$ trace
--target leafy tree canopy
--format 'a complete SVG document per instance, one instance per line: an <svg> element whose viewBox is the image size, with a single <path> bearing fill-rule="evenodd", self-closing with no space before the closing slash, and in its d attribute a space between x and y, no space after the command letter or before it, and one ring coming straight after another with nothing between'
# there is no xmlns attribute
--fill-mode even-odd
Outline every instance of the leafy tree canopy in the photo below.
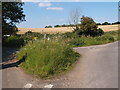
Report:
<svg viewBox="0 0 120 90"><path fill-rule="evenodd" d="M88 17L84 17L84 15L81 19L81 21L80 28L77 28L73 31L76 32L79 36L83 35L88 36L93 36L91 37L102 35L104 33L102 29L98 29L98 27L92 18Z"/></svg>
<svg viewBox="0 0 120 90"><path fill-rule="evenodd" d="M3 35L7 34L11 34L9 35L14 34L17 32L17 29L16 24L18 23L22 23L20 22L25 21L25 15L23 11L23 8L22 7L24 3L20 2L2 2L2 28L3 32L2 30Z"/></svg>
<svg viewBox="0 0 120 90"><path fill-rule="evenodd" d="M111 25L111 23L105 22L103 23L101 24L103 25Z"/></svg>

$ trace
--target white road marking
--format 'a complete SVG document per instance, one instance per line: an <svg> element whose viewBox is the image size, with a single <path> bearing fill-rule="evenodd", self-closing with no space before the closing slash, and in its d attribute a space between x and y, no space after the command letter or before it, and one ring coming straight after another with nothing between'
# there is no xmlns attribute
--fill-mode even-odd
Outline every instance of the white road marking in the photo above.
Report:
<svg viewBox="0 0 120 90"><path fill-rule="evenodd" d="M31 88L32 86L32 84L29 84L29 83L25 85L24 88Z"/></svg>
<svg viewBox="0 0 120 90"><path fill-rule="evenodd" d="M51 84L47 85L45 85L44 88L52 88L54 86Z"/></svg>

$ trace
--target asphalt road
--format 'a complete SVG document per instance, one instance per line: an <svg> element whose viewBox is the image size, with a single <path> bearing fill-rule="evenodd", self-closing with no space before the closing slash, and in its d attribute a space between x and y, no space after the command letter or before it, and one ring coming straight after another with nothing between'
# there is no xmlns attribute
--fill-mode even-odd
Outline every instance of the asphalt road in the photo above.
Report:
<svg viewBox="0 0 120 90"><path fill-rule="evenodd" d="M82 55L81 57L76 64L73 69L65 74L52 79L53 80L42 80L29 75L22 71L19 67L15 66L2 69L2 76L3 74L2 83L2 87L5 88L22 88L27 86L33 88L43 88L47 85L53 85L52 89L53 88L118 88L118 48L118 42L115 42L113 43L101 45L98 45L86 47L82 47L74 48L74 50L78 52ZM13 59L12 63L17 61L15 61Z"/></svg>

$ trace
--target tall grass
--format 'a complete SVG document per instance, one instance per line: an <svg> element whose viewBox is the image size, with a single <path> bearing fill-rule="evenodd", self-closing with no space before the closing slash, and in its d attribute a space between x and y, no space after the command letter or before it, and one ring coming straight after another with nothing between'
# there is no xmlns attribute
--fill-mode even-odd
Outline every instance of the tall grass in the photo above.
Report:
<svg viewBox="0 0 120 90"><path fill-rule="evenodd" d="M119 31L109 31L111 32L106 32L104 35L95 37L89 37L91 36L85 37L86 36L79 37L72 39L68 42L71 46L76 47L86 46L95 45L104 44L112 42L119 40L120 40L120 38L118 36Z"/></svg>
<svg viewBox="0 0 120 90"><path fill-rule="evenodd" d="M25 62L22 63L21 66L23 69L32 74L35 75L39 76L43 78L46 77L50 77L65 71L68 71L75 62L79 56L79 54L73 51L71 47L64 42L63 40L54 39L50 40L39 40L32 42L34 43L30 42L27 44L22 48L21 49L16 55L18 60L23 59L24 56Z"/></svg>

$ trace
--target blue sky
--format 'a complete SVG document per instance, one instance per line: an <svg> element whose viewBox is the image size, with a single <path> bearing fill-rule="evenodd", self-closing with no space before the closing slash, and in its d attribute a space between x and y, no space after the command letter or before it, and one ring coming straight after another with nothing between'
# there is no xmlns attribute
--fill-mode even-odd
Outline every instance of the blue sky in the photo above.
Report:
<svg viewBox="0 0 120 90"><path fill-rule="evenodd" d="M25 2L25 5L23 6L24 10L24 12L26 15L26 21L21 23L22 24L18 24L18 27L29 28L43 28L48 25L52 25L53 26L59 24L59 25L64 24L69 24L69 20L68 19L70 15L70 12L75 11L73 10L78 9L81 15L92 17L97 23L99 22L101 23L106 21L109 22L113 22L118 21L118 3L116 2L40 2L42 3L34 2Z"/></svg>

